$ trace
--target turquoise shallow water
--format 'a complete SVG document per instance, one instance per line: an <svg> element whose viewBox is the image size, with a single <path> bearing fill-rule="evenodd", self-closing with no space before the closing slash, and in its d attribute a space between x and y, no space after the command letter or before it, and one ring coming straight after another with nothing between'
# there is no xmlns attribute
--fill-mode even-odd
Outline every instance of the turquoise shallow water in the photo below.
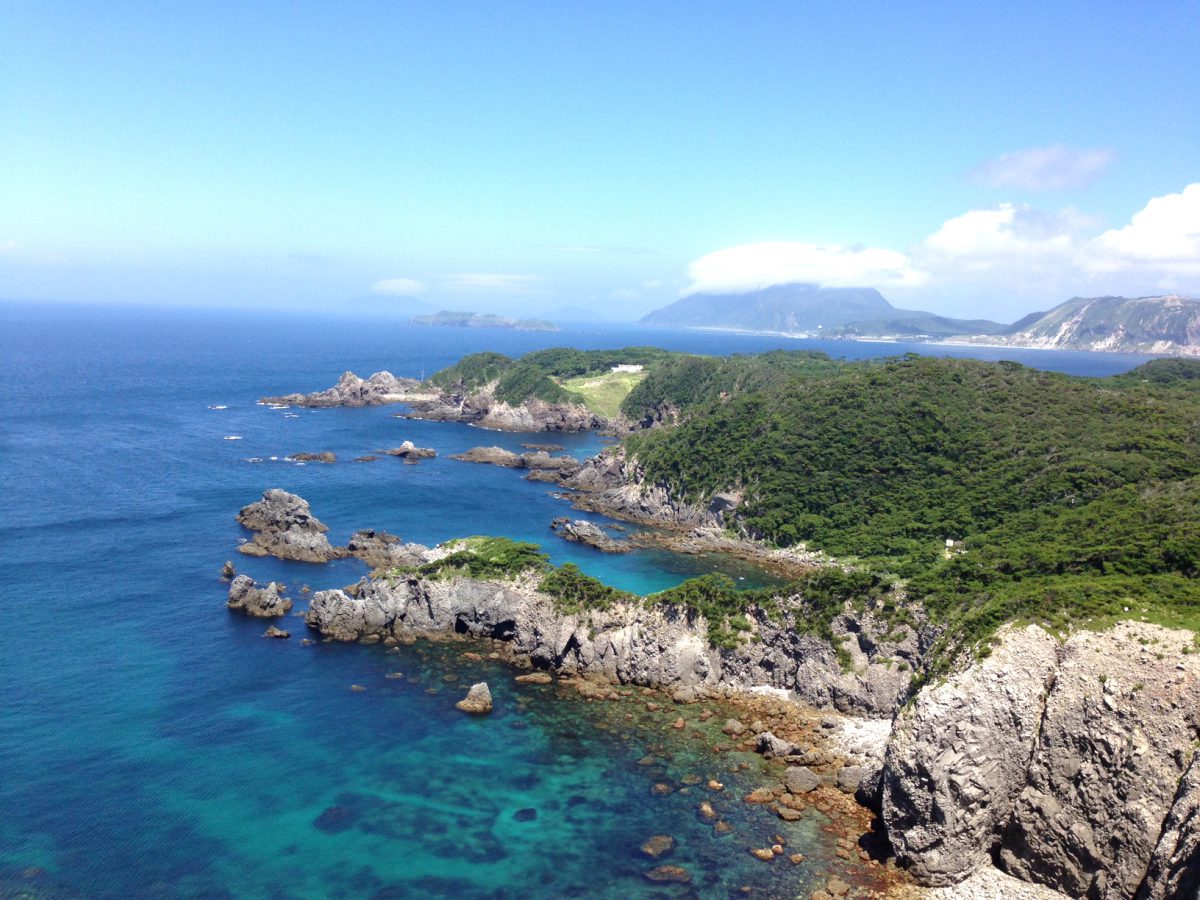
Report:
<svg viewBox="0 0 1200 900"><path fill-rule="evenodd" d="M293 641L262 640L263 623L228 614L218 570L227 558L255 577L320 588L347 584L365 571L356 560L317 566L240 557L234 512L270 486L306 496L339 543L358 527L377 527L426 544L474 532L537 540L552 555L633 591L657 590L721 563L653 553L606 556L553 537L548 522L569 507L514 472L450 461L448 454L485 442L513 448L532 438L394 418L390 409L300 411L292 416L254 404L259 395L327 387L344 368L419 376L482 348L517 354L543 345L614 346L649 342L701 352L743 352L802 344L784 339L654 332L542 334L423 330L377 322L198 313L0 306L0 539L5 565L0 572L0 692L0 892L92 897L519 896L721 896L747 882L766 895L793 895L833 854L816 818L792 825L728 799L754 779L658 718L628 720L631 705L589 704L550 688L515 685L499 663L464 661L458 646L426 646L391 654L379 647L299 646L302 622L288 618ZM694 814L700 788L656 797L650 786L689 774L718 777L731 787L719 803L736 833L720 838ZM409 467L387 457L371 464L297 465L268 459L300 451L333 450L343 460L406 440L438 449L440 458ZM670 862L688 866L696 880L690 888L649 886L637 845L658 830L673 834L680 844ZM811 862L785 874L748 857L744 847L782 830ZM465 718L451 704L478 677L493 684L498 711L483 721ZM1044 353L1035 360L1096 375L1130 367L1137 359ZM599 446L595 436L566 436L568 452L584 455ZM906 347L842 344L834 352L895 352ZM636 765L656 744L659 766Z"/></svg>

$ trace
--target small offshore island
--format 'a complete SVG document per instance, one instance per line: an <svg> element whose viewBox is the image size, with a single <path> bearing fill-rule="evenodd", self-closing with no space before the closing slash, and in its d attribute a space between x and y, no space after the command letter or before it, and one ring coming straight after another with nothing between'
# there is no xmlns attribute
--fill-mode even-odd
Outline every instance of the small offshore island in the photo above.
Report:
<svg viewBox="0 0 1200 900"><path fill-rule="evenodd" d="M579 690L607 696L617 684L663 689L680 705L769 691L803 707L866 718L875 741L835 744L853 726L831 724L830 749L738 723L731 733L781 765L779 786L747 801L769 803L781 818L803 814L806 793L831 784L877 814L897 865L923 886L955 885L992 869L1075 897L1167 899L1200 890L1200 361L1161 358L1115 378L1092 379L1036 371L1013 363L919 357L846 362L808 351L712 358L639 347L613 351L543 350L515 359L494 353L474 354L420 384L379 373L364 381L348 373L331 391L272 399L310 405L405 403L404 416L533 433L605 428L622 440L588 460L478 448L460 458L505 466L557 486L574 506L669 533L693 552L733 549L785 578L778 586L741 591L726 576L707 575L645 598L615 590L571 565L552 566L534 544L474 536L429 549L374 531L357 532L347 548L332 547L305 500L272 490L238 515L255 536L245 551L313 562L358 555L374 570L348 589L317 591L303 617L325 639L402 645L419 636L462 635L503 644L511 661L544 677L578 678ZM276 587L238 576L230 587L229 605L267 618L291 608ZM617 553L634 538L601 534L564 518L553 523L559 535ZM777 854L769 848L747 848L768 863Z"/></svg>
<svg viewBox="0 0 1200 900"><path fill-rule="evenodd" d="M471 312L456 312L443 310L433 314L415 316L409 320L410 324L422 326L476 328L496 328L522 331L555 332L561 330L555 323L537 319L521 319L491 314L483 314Z"/></svg>

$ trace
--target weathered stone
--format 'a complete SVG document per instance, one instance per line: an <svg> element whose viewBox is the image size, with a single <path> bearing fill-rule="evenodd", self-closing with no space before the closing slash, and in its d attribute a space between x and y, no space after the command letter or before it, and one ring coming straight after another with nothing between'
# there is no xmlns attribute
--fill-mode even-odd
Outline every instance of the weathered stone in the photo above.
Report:
<svg viewBox="0 0 1200 900"><path fill-rule="evenodd" d="M281 586L275 582L271 582L262 588L247 575L237 575L231 583L228 594L227 605L230 609L239 610L250 616L264 618L283 616L292 608L292 601L282 595Z"/></svg>
<svg viewBox="0 0 1200 900"><path fill-rule="evenodd" d="M286 639L290 638L290 632L281 629L271 624L264 632L262 636L267 638L280 639Z"/></svg>
<svg viewBox="0 0 1200 900"><path fill-rule="evenodd" d="M691 874L682 867L670 865L662 865L648 871L644 876L648 881L659 883L675 883L686 884L691 882Z"/></svg>
<svg viewBox="0 0 1200 900"><path fill-rule="evenodd" d="M642 853L649 857L656 859L668 854L673 851L676 845L676 841L672 836L664 834L657 834L652 836L643 843L640 848Z"/></svg>
<svg viewBox="0 0 1200 900"><path fill-rule="evenodd" d="M470 689L466 697L455 704L459 710L473 714L483 714L490 713L494 707L490 691L486 682L475 683Z"/></svg>
<svg viewBox="0 0 1200 900"><path fill-rule="evenodd" d="M784 777L784 785L789 792L795 794L809 793L821 785L821 778L805 766L790 766L787 770Z"/></svg>

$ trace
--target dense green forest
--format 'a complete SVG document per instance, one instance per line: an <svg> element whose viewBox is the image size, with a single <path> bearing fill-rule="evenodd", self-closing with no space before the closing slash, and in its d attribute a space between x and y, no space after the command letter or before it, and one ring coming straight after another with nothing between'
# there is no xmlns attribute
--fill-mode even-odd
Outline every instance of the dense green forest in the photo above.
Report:
<svg viewBox="0 0 1200 900"><path fill-rule="evenodd" d="M740 488L745 498L732 528L782 546L802 544L854 563L868 586L843 573L827 585L812 579L773 591L740 592L719 576L691 581L653 598L705 616L712 642L725 647L742 639L746 606L774 609L773 595L799 591L811 607L811 628L823 635L842 600L856 593L878 599L893 580L900 589L884 604L897 618L905 615L902 597L919 600L943 632L943 659L965 646L981 644L1004 621L1039 621L1057 629L1134 617L1200 629L1200 361L1163 358L1111 379L1080 378L1030 369L1017 364L915 356L858 362L836 361L821 353L779 351L755 356L701 357L647 348L608 351L545 350L514 360L498 354L475 354L430 379L441 387L468 391L498 380L497 393L516 402L529 396L578 400L553 380L604 371L622 362L645 365L646 376L623 401L622 412L635 427L674 418L678 426L635 430L623 442L649 483L664 485L679 498L704 502L715 492ZM533 565L543 574L543 585L566 611L605 606L625 596L571 567L553 570L533 548L499 545L500 563L452 556L450 568L481 575Z"/></svg>
<svg viewBox="0 0 1200 900"><path fill-rule="evenodd" d="M802 543L907 579L909 595L921 598L936 620L952 625L947 636L960 641L982 638L1004 621L1029 618L1056 626L1133 615L1194 627L1200 624L1200 400L1196 387L1200 363L1162 359L1114 379L1086 379L1032 370L1019 365L911 356L878 364L845 363L826 374L771 377L758 387L696 405L679 427L633 433L625 441L649 482L665 485L677 496L699 501L730 487L745 491L738 527L782 546Z"/></svg>

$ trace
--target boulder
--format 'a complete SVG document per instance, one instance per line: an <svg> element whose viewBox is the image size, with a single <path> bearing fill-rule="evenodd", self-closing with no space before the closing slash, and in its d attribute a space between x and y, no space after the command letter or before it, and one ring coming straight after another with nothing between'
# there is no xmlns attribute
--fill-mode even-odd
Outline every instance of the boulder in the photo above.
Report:
<svg viewBox="0 0 1200 900"><path fill-rule="evenodd" d="M758 752L768 758L780 758L794 755L802 749L797 745L778 737L770 732L764 732L756 736L756 748Z"/></svg>
<svg viewBox="0 0 1200 900"><path fill-rule="evenodd" d="M261 587L247 575L237 575L231 583L228 594L227 605L230 609L239 610L250 616L264 618L283 616L292 608L292 601L282 595L280 584L273 582Z"/></svg>
<svg viewBox="0 0 1200 900"><path fill-rule="evenodd" d="M278 489L269 489L263 493L261 500L246 506L237 514L237 521L246 528L257 533L250 542L239 547L239 552L256 556L272 555L282 559L321 563L344 555L344 551L331 546L325 534L327 527L312 515L308 502L294 494Z"/></svg>
<svg viewBox="0 0 1200 900"><path fill-rule="evenodd" d="M456 703L456 708L464 712L475 714L483 714L490 713L493 708L491 693L486 682L475 683L470 689L466 697Z"/></svg>
<svg viewBox="0 0 1200 900"><path fill-rule="evenodd" d="M406 440L399 446L394 448L377 451L384 454L408 460L416 460L436 457L436 451L430 448L423 448L415 446L412 441Z"/></svg>
<svg viewBox="0 0 1200 900"><path fill-rule="evenodd" d="M783 782L787 790L793 794L802 794L811 792L821 785L821 778L805 766L790 766L786 771Z"/></svg>
<svg viewBox="0 0 1200 900"><path fill-rule="evenodd" d="M279 639L290 639L290 632L281 629L271 624L264 632L262 636L266 638Z"/></svg>
<svg viewBox="0 0 1200 900"><path fill-rule="evenodd" d="M316 462L328 464L336 462L336 455L328 450L316 453L307 452L292 454L287 458L293 461L304 462Z"/></svg>

